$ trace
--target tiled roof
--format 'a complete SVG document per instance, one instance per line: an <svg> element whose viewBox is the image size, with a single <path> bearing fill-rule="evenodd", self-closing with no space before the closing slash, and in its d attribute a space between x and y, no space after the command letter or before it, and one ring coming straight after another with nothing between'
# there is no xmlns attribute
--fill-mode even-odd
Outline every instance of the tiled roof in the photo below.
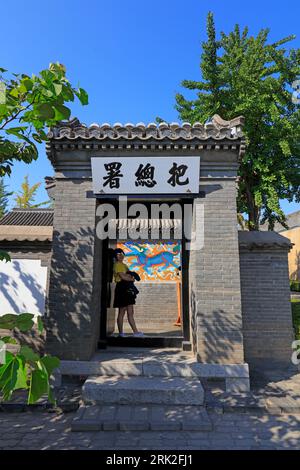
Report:
<svg viewBox="0 0 300 470"><path fill-rule="evenodd" d="M100 124L94 123L89 126L82 124L79 120L75 118L67 122L61 122L54 128L50 129L48 136L49 140L59 141L64 139L69 140L103 140L107 139L112 140L132 140L136 139L145 141L150 140L168 140L175 141L180 139L189 141L194 140L206 140L211 139L222 140L226 139L231 140L237 140L243 138L242 129L244 122L244 117L238 117L230 121L226 121L216 114L209 123L203 124L199 122L192 124L186 122L181 124L175 122L171 123L163 122L159 124L153 123L145 124L141 122L136 124L129 123L125 124L117 123L113 125L106 123Z"/></svg>
<svg viewBox="0 0 300 470"><path fill-rule="evenodd" d="M53 226L53 209L14 209L5 215L0 221L0 225L4 225L33 226Z"/></svg>
<svg viewBox="0 0 300 470"><path fill-rule="evenodd" d="M5 215L0 221L0 242L27 241L33 242L37 241L42 242L51 242L53 234L53 209L14 209Z"/></svg>
<svg viewBox="0 0 300 470"><path fill-rule="evenodd" d="M259 248L278 247L291 248L292 244L289 239L275 232L271 231L238 231L239 244L240 248L248 248L246 249Z"/></svg>
<svg viewBox="0 0 300 470"><path fill-rule="evenodd" d="M287 220L287 224L290 230L291 229L299 227L300 227L300 210L298 210L286 216ZM279 232L282 232L286 230L285 228L278 224L275 226L275 230Z"/></svg>
<svg viewBox="0 0 300 470"><path fill-rule="evenodd" d="M53 226L37 226L29 225L31 226L21 225L0 225L0 242L26 241L35 242L37 241L42 242L51 242L53 234Z"/></svg>

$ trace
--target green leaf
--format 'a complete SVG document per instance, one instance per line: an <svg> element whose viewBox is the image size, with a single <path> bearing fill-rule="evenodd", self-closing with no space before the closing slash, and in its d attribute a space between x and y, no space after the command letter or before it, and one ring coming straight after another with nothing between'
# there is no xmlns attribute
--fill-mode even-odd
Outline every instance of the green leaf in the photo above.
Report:
<svg viewBox="0 0 300 470"><path fill-rule="evenodd" d="M6 128L6 133L9 134L14 134L14 132L22 132L27 130L27 126L16 126L18 127L14 127L7 129Z"/></svg>
<svg viewBox="0 0 300 470"><path fill-rule="evenodd" d="M14 314L6 314L1 316L0 317L0 328L5 329L11 330L17 326L17 323L18 315Z"/></svg>
<svg viewBox="0 0 300 470"><path fill-rule="evenodd" d="M39 143L43 142L42 141L42 140L39 135L40 134L34 133L33 132L32 136L35 141Z"/></svg>
<svg viewBox="0 0 300 470"><path fill-rule="evenodd" d="M2 115L3 116L7 115L8 109L7 110L7 105L3 104L0 104L0 119Z"/></svg>
<svg viewBox="0 0 300 470"><path fill-rule="evenodd" d="M62 95L64 100L67 101L74 101L74 95L72 90L70 86L71 85L63 85L62 88Z"/></svg>
<svg viewBox="0 0 300 470"><path fill-rule="evenodd" d="M66 120L70 118L71 113L70 109L63 105L58 105L57 103L54 107L55 111L55 120L59 121L62 120Z"/></svg>
<svg viewBox="0 0 300 470"><path fill-rule="evenodd" d="M53 83L53 84L55 91L55 92L57 96L61 94L62 90L62 84L58 83Z"/></svg>
<svg viewBox="0 0 300 470"><path fill-rule="evenodd" d="M43 321L41 316L40 315L37 317L37 321L38 329L39 333L42 333L44 329L44 326Z"/></svg>
<svg viewBox="0 0 300 470"><path fill-rule="evenodd" d="M18 358L12 355L13 357L9 356L5 364L0 369L0 389L2 392L4 400L9 400L12 394L15 389L18 379L18 372L20 365Z"/></svg>
<svg viewBox="0 0 300 470"><path fill-rule="evenodd" d="M18 354L16 357L19 362L19 367L17 373L17 379L16 383L14 387L14 390L21 389L25 389L25 390L29 388L28 381L28 369L26 364L24 360Z"/></svg>
<svg viewBox="0 0 300 470"><path fill-rule="evenodd" d="M80 101L82 105L87 105L88 103L88 95L86 91L83 89L81 88L80 87L76 93L76 94Z"/></svg>
<svg viewBox="0 0 300 470"><path fill-rule="evenodd" d="M10 262L11 260L11 259L8 253L4 251L0 250L0 261Z"/></svg>
<svg viewBox="0 0 300 470"><path fill-rule="evenodd" d="M4 336L6 337L0 337L0 340L7 344L18 344L18 343L15 338L8 336Z"/></svg>
<svg viewBox="0 0 300 470"><path fill-rule="evenodd" d="M46 132L44 132L41 128L38 132L41 139L42 140L47 140L48 138Z"/></svg>
<svg viewBox="0 0 300 470"><path fill-rule="evenodd" d="M28 404L32 404L34 403L45 394L48 394L49 390L49 384L47 372L43 369L36 369L31 372L28 400Z"/></svg>
<svg viewBox="0 0 300 470"><path fill-rule="evenodd" d="M46 355L40 359L40 361L46 369L49 376L50 377L55 369L59 367L60 363L59 357L51 356Z"/></svg>
<svg viewBox="0 0 300 470"><path fill-rule="evenodd" d="M44 120L46 120L54 118L55 114L55 112L51 105L47 103L44 103L37 105L36 108L38 112L39 117Z"/></svg>
<svg viewBox="0 0 300 470"><path fill-rule="evenodd" d="M11 352L6 350L6 354L4 366L3 364L0 368L0 378L2 374L6 364L15 357Z"/></svg>
<svg viewBox="0 0 300 470"><path fill-rule="evenodd" d="M33 326L34 324L34 320L33 322L34 315L32 314L26 313L22 313L17 316L16 326L20 331L24 332L30 330Z"/></svg>
<svg viewBox="0 0 300 470"><path fill-rule="evenodd" d="M50 402L55 403L54 397L50 387L50 378L54 369L58 367L61 361L58 358L50 356L45 356L39 359L36 363L36 369L33 370L31 374L30 385L30 389L28 397L28 403L31 404L36 402L42 395L47 394Z"/></svg>
<svg viewBox="0 0 300 470"><path fill-rule="evenodd" d="M34 82L32 81L34 80L28 79L24 79L23 82L24 85L27 91L28 91L32 90Z"/></svg>
<svg viewBox="0 0 300 470"><path fill-rule="evenodd" d="M16 98L18 98L19 94L19 90L17 88L13 88L10 92L10 95Z"/></svg>
<svg viewBox="0 0 300 470"><path fill-rule="evenodd" d="M26 361L37 361L40 359L39 355L34 352L29 346L25 345L24 345L20 348L19 355L20 355L24 357Z"/></svg>
<svg viewBox="0 0 300 470"><path fill-rule="evenodd" d="M27 89L23 82L21 82L19 86L19 91L22 95L26 93L27 91Z"/></svg>
<svg viewBox="0 0 300 470"><path fill-rule="evenodd" d="M53 93L50 89L43 87L41 89L42 94L48 98L52 98L53 97Z"/></svg>
<svg viewBox="0 0 300 470"><path fill-rule="evenodd" d="M55 76L50 70L46 69L40 72L41 77L43 78L48 85L50 85L53 80Z"/></svg>

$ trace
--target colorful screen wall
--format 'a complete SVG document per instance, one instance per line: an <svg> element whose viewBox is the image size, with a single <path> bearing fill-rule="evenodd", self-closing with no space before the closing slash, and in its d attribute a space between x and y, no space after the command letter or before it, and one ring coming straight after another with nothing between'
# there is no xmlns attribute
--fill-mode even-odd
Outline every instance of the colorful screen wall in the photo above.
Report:
<svg viewBox="0 0 300 470"><path fill-rule="evenodd" d="M118 242L116 247L122 248L125 253L125 257L124 262L128 265L129 270L136 271L140 276L142 281L181 281L181 241L152 241L138 241L130 240L125 242Z"/></svg>

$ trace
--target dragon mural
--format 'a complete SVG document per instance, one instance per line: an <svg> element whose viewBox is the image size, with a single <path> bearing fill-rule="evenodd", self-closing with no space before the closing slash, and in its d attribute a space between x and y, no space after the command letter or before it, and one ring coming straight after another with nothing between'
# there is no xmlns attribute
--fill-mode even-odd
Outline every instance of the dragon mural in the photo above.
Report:
<svg viewBox="0 0 300 470"><path fill-rule="evenodd" d="M135 270L140 276L142 281L152 280L150 281L172 280L176 281L180 280L181 274L180 270L181 262L181 247L180 242L153 242L149 241L145 242L139 242L131 240L122 243L120 242L116 245L124 250L126 259L124 259L130 270Z"/></svg>

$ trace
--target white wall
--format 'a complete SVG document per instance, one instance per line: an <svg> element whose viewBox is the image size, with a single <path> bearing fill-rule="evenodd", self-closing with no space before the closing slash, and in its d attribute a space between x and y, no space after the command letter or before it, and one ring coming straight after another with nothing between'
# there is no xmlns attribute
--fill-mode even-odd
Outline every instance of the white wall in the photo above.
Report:
<svg viewBox="0 0 300 470"><path fill-rule="evenodd" d="M47 267L41 267L41 260L15 259L10 262L0 262L0 315L8 313L31 313L37 315L43 315L45 306L45 297L47 277Z"/></svg>

